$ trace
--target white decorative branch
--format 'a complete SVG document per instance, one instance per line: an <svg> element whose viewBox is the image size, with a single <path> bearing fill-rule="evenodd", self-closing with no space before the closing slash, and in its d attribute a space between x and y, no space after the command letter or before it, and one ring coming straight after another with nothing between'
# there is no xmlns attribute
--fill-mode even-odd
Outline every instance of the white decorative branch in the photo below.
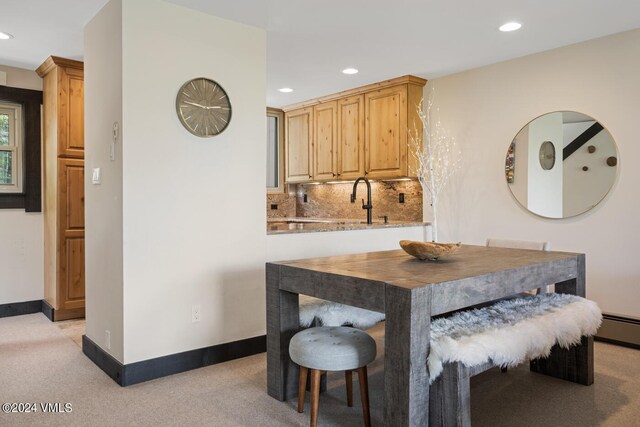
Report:
<svg viewBox="0 0 640 427"><path fill-rule="evenodd" d="M435 243L438 239L437 216L437 204L440 196L452 177L460 167L461 152L457 145L455 138L443 127L438 117L433 118L433 88L431 94L425 104L423 98L417 108L417 113L421 123L421 129L414 122L414 128L409 130L409 146L411 154L416 160L416 174L432 208L432 239Z"/></svg>

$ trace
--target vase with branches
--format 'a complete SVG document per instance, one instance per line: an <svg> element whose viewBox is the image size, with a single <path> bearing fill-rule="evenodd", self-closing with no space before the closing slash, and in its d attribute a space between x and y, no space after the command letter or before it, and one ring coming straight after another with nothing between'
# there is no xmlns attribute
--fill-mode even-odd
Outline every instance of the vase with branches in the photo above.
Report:
<svg viewBox="0 0 640 427"><path fill-rule="evenodd" d="M439 198L452 177L460 167L461 152L454 137L442 125L439 118L434 112L433 101L433 89L431 95L426 101L422 99L417 107L417 114L419 118L419 123L414 123L413 129L409 129L409 145L411 154L415 159L416 175L432 209L432 241L438 242L438 228L437 215Z"/></svg>

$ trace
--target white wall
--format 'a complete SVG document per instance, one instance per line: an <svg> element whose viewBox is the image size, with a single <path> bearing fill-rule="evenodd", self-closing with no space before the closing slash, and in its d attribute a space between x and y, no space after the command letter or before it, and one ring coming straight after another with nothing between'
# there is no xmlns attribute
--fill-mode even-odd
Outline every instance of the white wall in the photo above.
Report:
<svg viewBox="0 0 640 427"><path fill-rule="evenodd" d="M160 356L261 335L265 333L264 263L265 259L266 223L264 179L266 173L265 120L266 100L266 33L262 30L163 2L152 0L123 0L123 159L124 363L130 363ZM190 79L203 76L216 80L227 92L234 110L229 127L220 135L206 140L193 136L178 122L175 109L175 97L180 86ZM201 323L191 323L192 305L201 305Z"/></svg>
<svg viewBox="0 0 640 427"><path fill-rule="evenodd" d="M399 241L405 239L423 241L427 240L427 226L417 226L415 227L388 228L365 230L358 230L327 232L279 234L267 235L267 261L293 260L307 258L367 252L399 249Z"/></svg>
<svg viewBox="0 0 640 427"><path fill-rule="evenodd" d="M42 90L42 80L35 71L31 70L0 65L0 71L6 73L6 86L20 88L36 90ZM44 61L47 58L43 58Z"/></svg>
<svg viewBox="0 0 640 427"><path fill-rule="evenodd" d="M42 213L25 213L24 209L0 209L0 281L0 304L43 299L44 295L44 229ZM37 90L42 90L42 80L34 71L3 66L0 65L0 71L6 73L6 86Z"/></svg>
<svg viewBox="0 0 640 427"><path fill-rule="evenodd" d="M123 324L123 269L122 182L122 137L115 144L115 160L111 161L109 156L114 121L122 125L122 4L120 0L115 0L108 3L85 28L85 168L85 220L86 228L85 251L86 303L86 335L120 361L124 361ZM92 185L92 168L100 168L103 179L101 185ZM110 348L107 348L106 336L107 329L110 333Z"/></svg>
<svg viewBox="0 0 640 427"><path fill-rule="evenodd" d="M637 142L637 118L640 95L640 30L634 30L433 80L424 91L429 95L430 85L435 85L436 103L440 110L442 124L455 136L463 152L463 167L446 194L439 215L441 240L484 244L486 237L495 237L551 241L553 249L587 253L587 295L599 303L605 312L640 317L640 264L636 261L640 248L639 230L640 200L637 196L640 169L634 165L640 161L640 146ZM619 150L618 179L616 185L600 205L586 214L570 219L554 220L537 217L526 211L513 199L504 179L504 158L508 145L522 126L541 114L561 110L579 111L595 118L612 133Z"/></svg>

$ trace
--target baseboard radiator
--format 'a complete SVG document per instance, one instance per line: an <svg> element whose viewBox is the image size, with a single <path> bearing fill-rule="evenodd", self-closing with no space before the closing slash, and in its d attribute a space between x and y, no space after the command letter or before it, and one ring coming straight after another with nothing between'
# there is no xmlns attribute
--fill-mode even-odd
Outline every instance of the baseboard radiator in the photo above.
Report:
<svg viewBox="0 0 640 427"><path fill-rule="evenodd" d="M634 348L640 349L640 319L610 314L603 314L603 322L596 336L596 340Z"/></svg>

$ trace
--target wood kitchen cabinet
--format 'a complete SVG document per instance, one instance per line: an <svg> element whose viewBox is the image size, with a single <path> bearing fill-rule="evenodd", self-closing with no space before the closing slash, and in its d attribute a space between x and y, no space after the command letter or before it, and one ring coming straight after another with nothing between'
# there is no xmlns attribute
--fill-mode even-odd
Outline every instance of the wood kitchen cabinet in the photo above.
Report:
<svg viewBox="0 0 640 427"><path fill-rule="evenodd" d="M362 176L374 179L390 179L416 176L416 163L408 146L408 129L422 129L417 112L426 80L412 76L404 76L300 103L284 108L286 120L285 142L287 183L297 183L313 181L352 180Z"/></svg>
<svg viewBox="0 0 640 427"><path fill-rule="evenodd" d="M337 133L338 128L337 121L337 102L333 101L316 105L313 112L314 122L313 155L313 180L319 181L337 179L338 162Z"/></svg>
<svg viewBox="0 0 640 427"><path fill-rule="evenodd" d="M356 179L365 174L365 132L364 95L358 95L340 99L337 101L338 109L337 117L338 121L338 179L349 180Z"/></svg>
<svg viewBox="0 0 640 427"><path fill-rule="evenodd" d="M83 62L50 56L36 71L43 79L44 175L45 269L45 300L51 310L54 321L84 317L85 312L85 287L84 162L84 95Z"/></svg>
<svg viewBox="0 0 640 427"><path fill-rule="evenodd" d="M407 85L402 85L365 93L365 138L366 142L365 151L365 175L369 178L390 178L407 176Z"/></svg>
<svg viewBox="0 0 640 427"><path fill-rule="evenodd" d="M287 183L297 183L312 181L313 115L313 107L309 107L287 112L285 116L285 170Z"/></svg>

